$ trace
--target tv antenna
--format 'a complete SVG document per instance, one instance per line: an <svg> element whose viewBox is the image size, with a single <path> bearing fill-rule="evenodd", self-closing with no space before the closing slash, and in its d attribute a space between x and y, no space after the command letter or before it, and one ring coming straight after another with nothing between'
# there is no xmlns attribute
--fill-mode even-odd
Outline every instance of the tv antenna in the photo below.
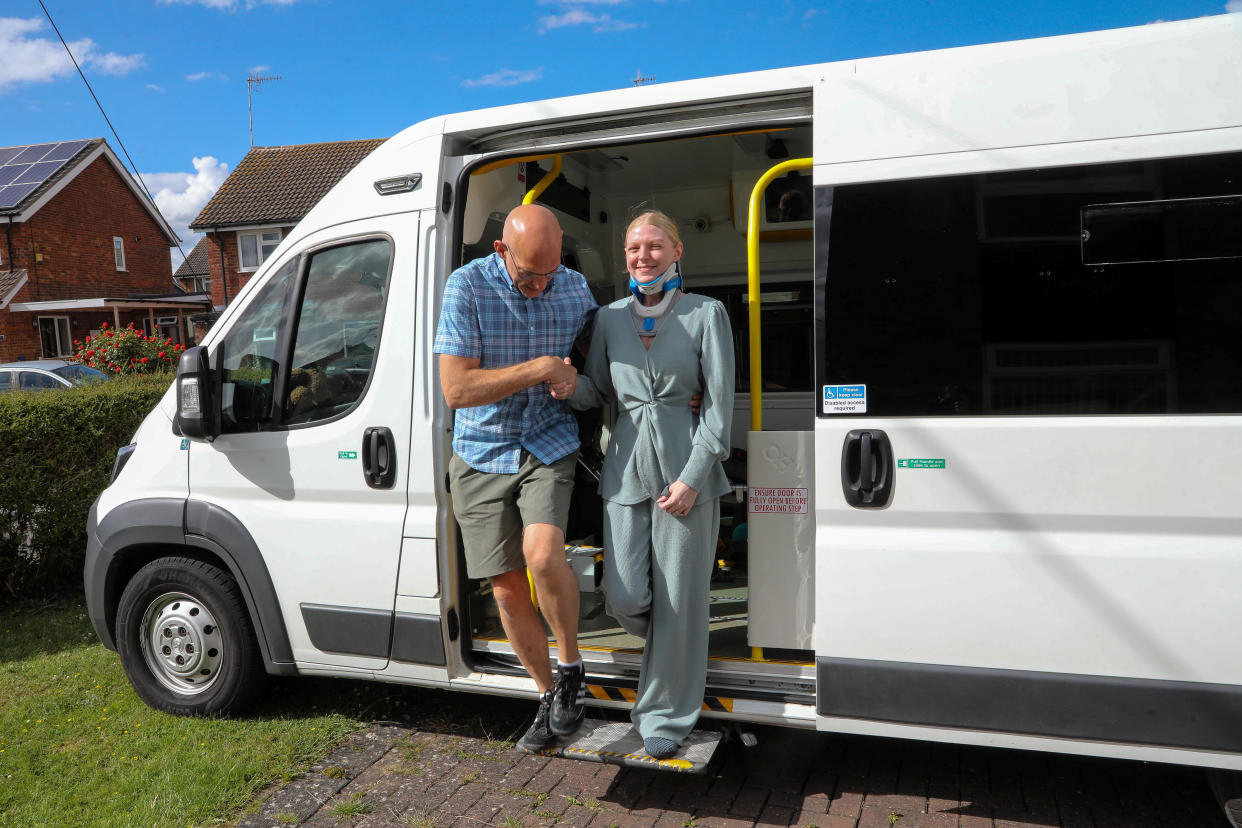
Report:
<svg viewBox="0 0 1242 828"><path fill-rule="evenodd" d="M250 148L254 148L253 131L253 115L251 99L252 90L263 83L282 80L282 76L277 75L258 76L252 73L247 79L247 89L249 120Z"/></svg>
<svg viewBox="0 0 1242 828"><path fill-rule="evenodd" d="M656 80L655 76L643 76L639 69L636 75L632 82L634 86L639 86Z"/></svg>

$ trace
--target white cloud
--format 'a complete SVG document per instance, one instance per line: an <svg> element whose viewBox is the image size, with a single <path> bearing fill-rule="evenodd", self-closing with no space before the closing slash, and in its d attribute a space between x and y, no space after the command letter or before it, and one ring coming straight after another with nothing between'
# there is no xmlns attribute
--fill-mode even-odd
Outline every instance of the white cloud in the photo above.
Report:
<svg viewBox="0 0 1242 828"><path fill-rule="evenodd" d="M142 177L161 212L181 240L181 248L187 255L201 236L189 230L188 226L198 215L226 178L229 171L228 165L211 156L193 157L192 162L195 172L144 173ZM177 267L183 259L174 247L173 254L173 268Z"/></svg>
<svg viewBox="0 0 1242 828"><path fill-rule="evenodd" d="M251 74L259 74L268 71L270 71L271 67L267 65L258 65L250 67L249 72Z"/></svg>
<svg viewBox="0 0 1242 828"><path fill-rule="evenodd" d="M164 92L165 88L157 84L152 83L148 83L145 87L149 90L157 92Z"/></svg>
<svg viewBox="0 0 1242 828"><path fill-rule="evenodd" d="M37 18L14 18L0 17L0 95L12 86L27 83L49 82L75 73L72 61L59 40L31 36L43 29L45 23ZM109 75L124 75L144 65L146 60L143 54L122 55L112 52L103 52L90 37L69 42L69 48L81 66Z"/></svg>
<svg viewBox="0 0 1242 828"><path fill-rule="evenodd" d="M202 71L191 74L185 76L186 81L197 82L209 79L227 80L227 77L221 73L213 71Z"/></svg>
<svg viewBox="0 0 1242 828"><path fill-rule="evenodd" d="M1225 10L1227 13L1242 12L1242 0L1229 0L1225 6Z"/></svg>
<svg viewBox="0 0 1242 828"><path fill-rule="evenodd" d="M592 25L594 33L616 31L622 31L637 28L640 24L613 19L609 14L596 14L581 8L571 8L561 14L545 15L539 19L539 33L542 34L555 29L569 26L584 25Z"/></svg>
<svg viewBox="0 0 1242 828"><path fill-rule="evenodd" d="M467 79L462 81L462 85L470 88L488 86L495 86L499 87L516 85L535 81L541 79L543 75L543 69L542 67L532 70L526 70L502 69L477 79Z"/></svg>

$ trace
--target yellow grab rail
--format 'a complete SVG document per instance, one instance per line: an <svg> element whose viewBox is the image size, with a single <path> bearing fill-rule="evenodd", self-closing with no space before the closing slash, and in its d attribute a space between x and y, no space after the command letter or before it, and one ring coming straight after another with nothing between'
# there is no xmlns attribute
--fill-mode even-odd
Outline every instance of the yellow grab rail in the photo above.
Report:
<svg viewBox="0 0 1242 828"><path fill-rule="evenodd" d="M531 204L542 194L561 172L563 163L563 156L558 154L553 157L553 168L522 198L522 204Z"/></svg>
<svg viewBox="0 0 1242 828"><path fill-rule="evenodd" d="M790 159L772 167L761 176L753 188L749 204L747 232L750 376L751 431L762 431L762 381L759 273L759 211L762 205L762 195L772 180L790 171L810 168L813 163L813 158Z"/></svg>

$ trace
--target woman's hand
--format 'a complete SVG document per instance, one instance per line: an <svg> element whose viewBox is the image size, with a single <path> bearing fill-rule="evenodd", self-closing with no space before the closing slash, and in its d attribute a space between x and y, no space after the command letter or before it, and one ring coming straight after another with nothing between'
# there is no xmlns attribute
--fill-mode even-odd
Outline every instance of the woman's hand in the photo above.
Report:
<svg viewBox="0 0 1242 828"><path fill-rule="evenodd" d="M685 516L692 509L697 497L697 491L680 481L674 481L668 486L669 495L661 496L657 501L657 505L666 512L674 516Z"/></svg>

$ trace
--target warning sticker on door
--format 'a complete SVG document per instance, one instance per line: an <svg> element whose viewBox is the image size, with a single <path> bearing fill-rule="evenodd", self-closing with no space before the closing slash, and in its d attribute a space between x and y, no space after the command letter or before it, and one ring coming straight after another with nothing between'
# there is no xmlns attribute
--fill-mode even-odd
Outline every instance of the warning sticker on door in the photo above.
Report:
<svg viewBox="0 0 1242 828"><path fill-rule="evenodd" d="M867 408L865 383L856 385L829 385L823 386L823 414L866 413Z"/></svg>
<svg viewBox="0 0 1242 828"><path fill-rule="evenodd" d="M754 514L764 513L785 514L808 514L809 490L805 488L767 488L751 487L748 491L748 512Z"/></svg>

